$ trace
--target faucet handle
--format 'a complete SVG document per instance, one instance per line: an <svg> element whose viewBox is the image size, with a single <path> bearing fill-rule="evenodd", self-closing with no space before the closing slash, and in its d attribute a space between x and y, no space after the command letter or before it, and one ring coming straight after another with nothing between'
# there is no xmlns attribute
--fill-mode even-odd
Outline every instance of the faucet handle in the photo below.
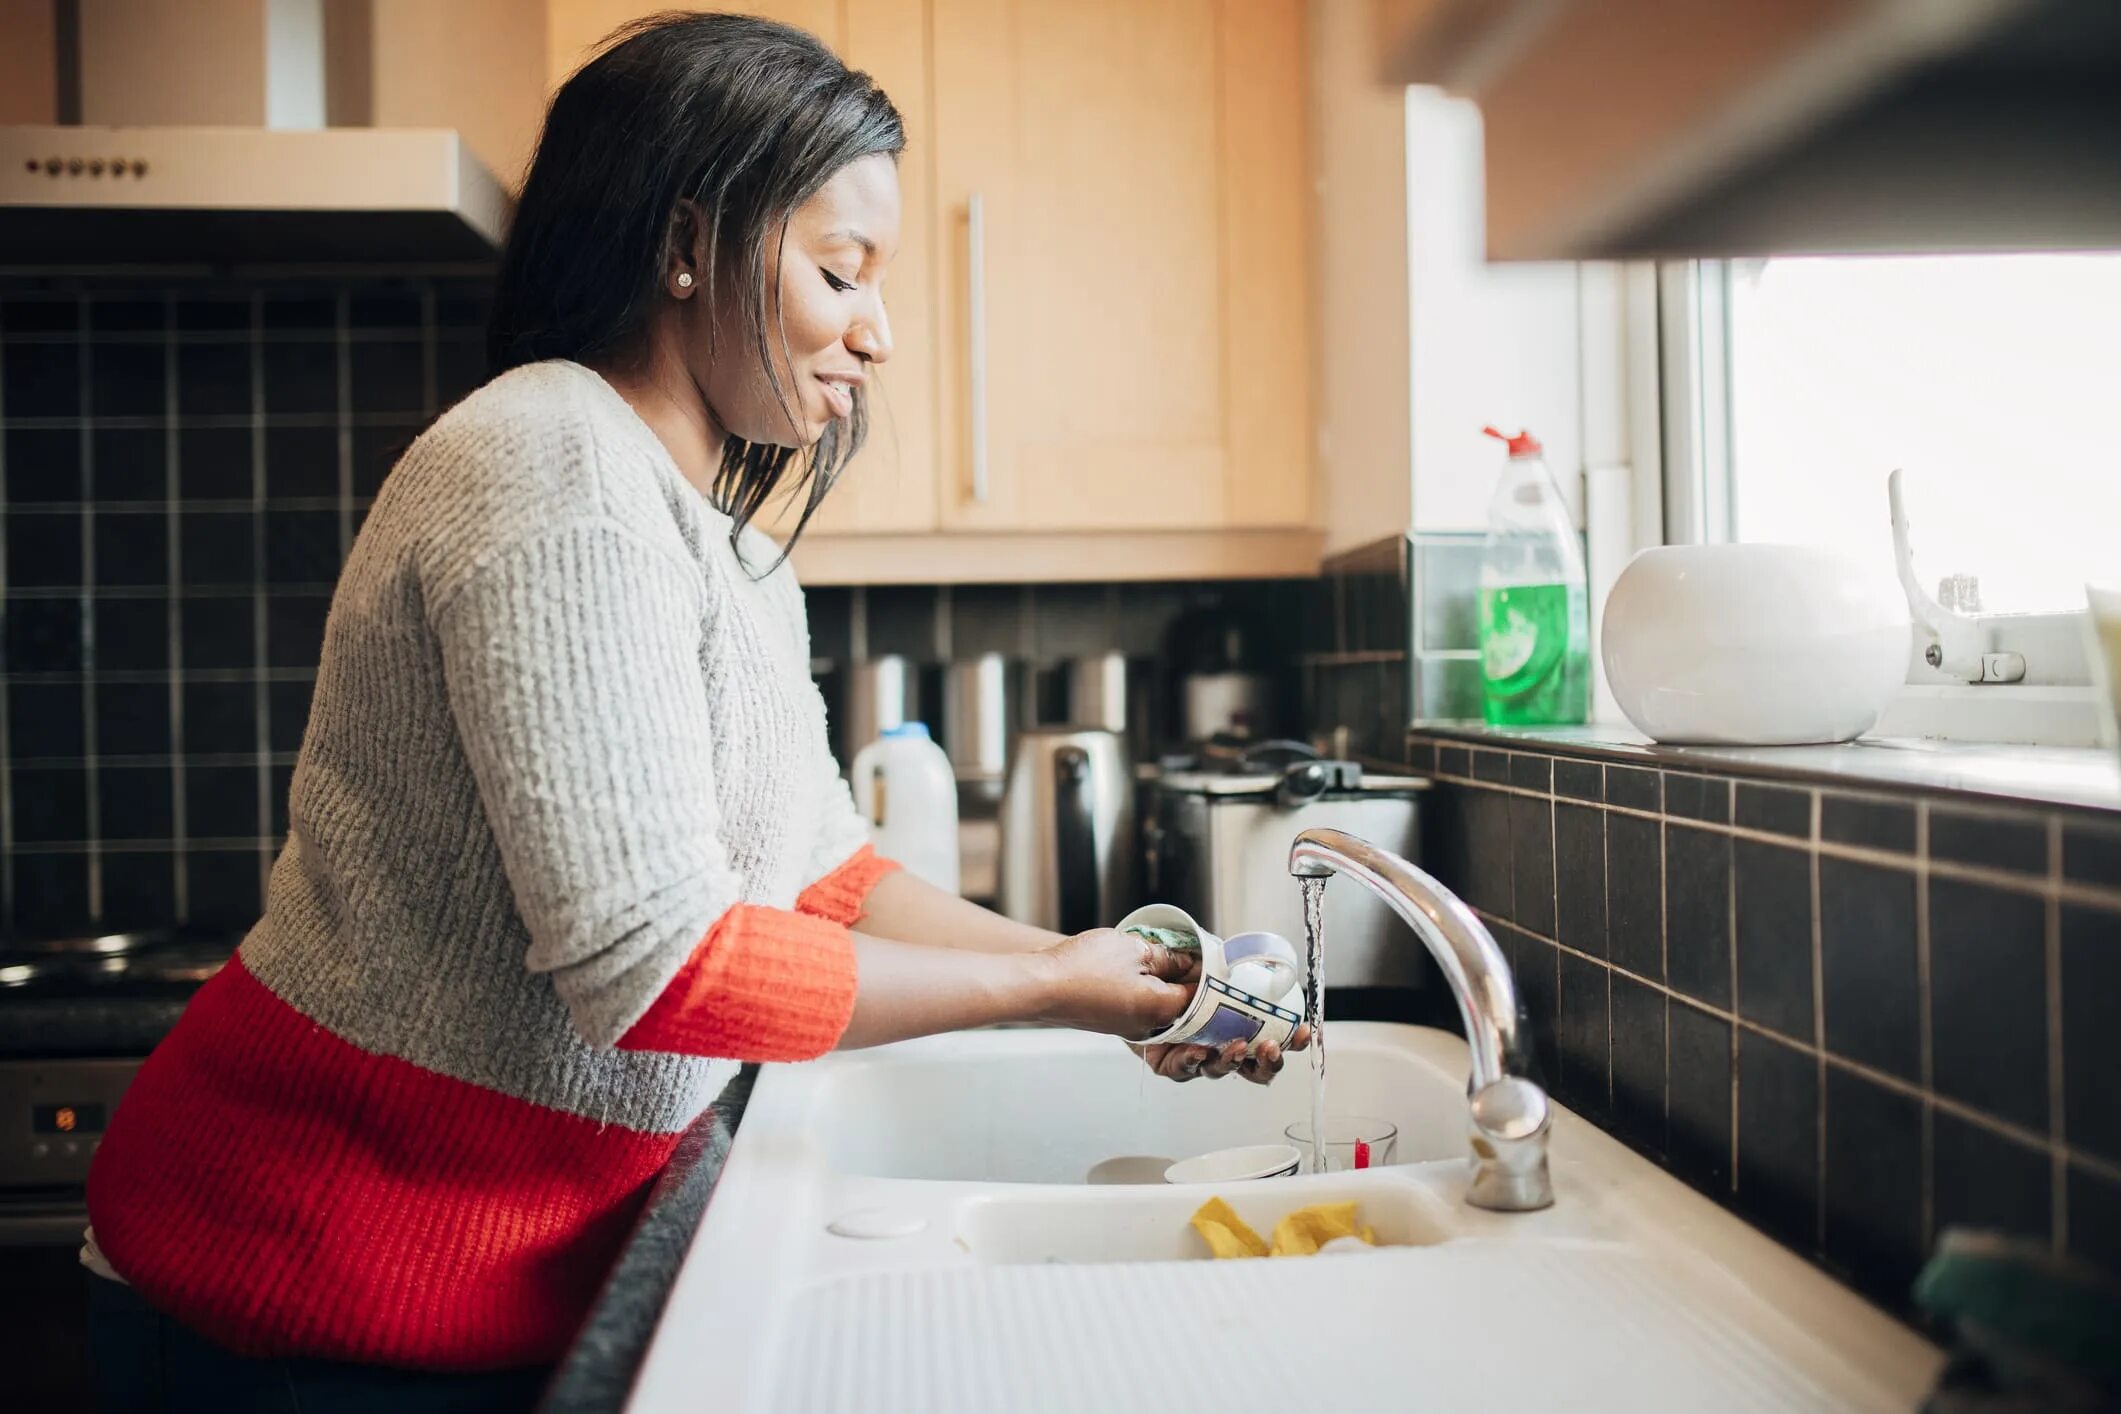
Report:
<svg viewBox="0 0 2121 1414"><path fill-rule="evenodd" d="M1551 1104L1542 1088L1526 1078L1506 1076L1489 1083L1470 1096L1469 1111L1472 1123L1473 1173L1466 1199L1471 1205L1497 1211L1531 1211L1551 1206L1554 1200L1547 1157L1547 1140L1551 1125Z"/></svg>

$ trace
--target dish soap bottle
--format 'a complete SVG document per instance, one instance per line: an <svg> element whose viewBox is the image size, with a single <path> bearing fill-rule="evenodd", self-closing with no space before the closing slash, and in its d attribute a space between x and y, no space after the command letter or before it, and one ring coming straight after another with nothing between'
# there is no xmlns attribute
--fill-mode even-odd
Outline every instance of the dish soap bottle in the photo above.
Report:
<svg viewBox="0 0 2121 1414"><path fill-rule="evenodd" d="M1569 725L1586 721L1589 701L1588 624L1585 563L1573 523L1536 439L1528 431L1511 438L1489 426L1483 431L1507 444L1510 456L1491 503L1480 578L1479 628L1483 667L1484 720L1493 725Z"/></svg>

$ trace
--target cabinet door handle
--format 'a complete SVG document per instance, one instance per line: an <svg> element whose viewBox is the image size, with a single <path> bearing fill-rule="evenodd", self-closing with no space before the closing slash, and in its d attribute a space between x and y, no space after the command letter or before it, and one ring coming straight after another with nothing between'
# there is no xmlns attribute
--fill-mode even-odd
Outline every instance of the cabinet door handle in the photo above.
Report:
<svg viewBox="0 0 2121 1414"><path fill-rule="evenodd" d="M974 192L968 197L967 212L968 230L967 297L970 416L971 497L974 504L986 504L989 494L984 202L982 193Z"/></svg>

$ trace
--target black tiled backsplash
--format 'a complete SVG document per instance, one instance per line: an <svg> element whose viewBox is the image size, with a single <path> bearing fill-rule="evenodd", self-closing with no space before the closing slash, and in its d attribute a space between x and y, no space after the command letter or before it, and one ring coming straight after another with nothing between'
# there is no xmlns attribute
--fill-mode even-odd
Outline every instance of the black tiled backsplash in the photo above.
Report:
<svg viewBox="0 0 2121 1414"><path fill-rule="evenodd" d="M1304 716L1303 685L1295 665L1307 598L1317 587L1309 581L1260 580L1207 582L1111 582L958 586L912 585L813 588L806 591L813 662L832 708L844 665L885 656L905 657L917 670L913 707L940 743L948 748L941 667L995 653L1031 670L1023 684L1025 724L1064 722L1070 713L1068 663L1075 658L1117 652L1127 658L1130 688L1146 692L1144 731L1130 743L1145 752L1180 749L1175 683L1168 680L1169 636L1180 616L1195 607L1218 604L1252 631L1262 671L1278 688L1275 717L1292 734ZM827 711L834 748L845 761L865 743L840 740L841 713Z"/></svg>
<svg viewBox="0 0 2121 1414"><path fill-rule="evenodd" d="M331 591L354 536L389 468L426 422L483 377L484 281L392 275L354 280L152 283L54 275L0 276L0 541L5 628L0 680L0 939L136 923L246 926L256 919L265 872L285 830L287 784L304 732ZM1118 649L1153 681L1170 622L1188 606L1217 599L1257 628L1292 728L1303 708L1295 648L1326 592L1317 582L1263 581L1220 584L1098 584L822 589L810 593L814 654L829 663L902 652L926 667L997 651L1037 667L1040 700L1061 696L1067 657ZM1364 605L1363 631L1383 639L1405 631L1405 608L1380 620ZM1373 712L1372 736L1397 738L1403 709ZM1369 678L1345 684L1380 702Z"/></svg>
<svg viewBox="0 0 2121 1414"><path fill-rule="evenodd" d="M1415 731L1405 759L1437 777L1424 827L1425 865L1485 916L1516 967L1533 1065L1559 1099L1869 1295L1905 1312L1910 1284L1939 1232L1956 1224L2001 1228L2121 1268L2121 1102L2109 1032L2113 998L2121 993L2121 827L2108 815L1931 794L1847 790L1827 779L1774 783L1617 764L1513 744L1430 737Z"/></svg>
<svg viewBox="0 0 2121 1414"><path fill-rule="evenodd" d="M0 279L0 516L5 520L5 796L0 798L0 934L25 935L184 922L245 927L257 917L263 875L283 829L285 780L304 724L328 600L346 546L395 452L482 374L461 352L479 346L485 298L482 282L387 276L347 283L146 283L18 275Z"/></svg>

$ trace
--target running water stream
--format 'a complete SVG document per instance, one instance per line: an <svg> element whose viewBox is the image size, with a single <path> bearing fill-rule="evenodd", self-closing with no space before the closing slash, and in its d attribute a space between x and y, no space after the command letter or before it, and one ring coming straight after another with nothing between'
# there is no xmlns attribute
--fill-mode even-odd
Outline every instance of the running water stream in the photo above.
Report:
<svg viewBox="0 0 2121 1414"><path fill-rule="evenodd" d="M1325 1130L1326 1059L1323 1014L1324 985L1323 972L1323 902L1326 877L1305 877L1301 881L1306 945L1307 1023L1310 1033L1309 1047L1312 1077L1310 1131L1312 1143L1311 1172L1322 1173L1327 1171L1327 1148Z"/></svg>

